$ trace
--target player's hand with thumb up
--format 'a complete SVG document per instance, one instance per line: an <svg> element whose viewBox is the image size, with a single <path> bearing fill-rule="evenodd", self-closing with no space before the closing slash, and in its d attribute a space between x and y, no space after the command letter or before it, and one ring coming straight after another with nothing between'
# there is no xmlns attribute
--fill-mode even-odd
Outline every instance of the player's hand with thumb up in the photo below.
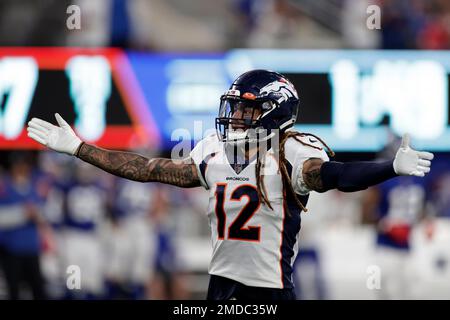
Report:
<svg viewBox="0 0 450 320"><path fill-rule="evenodd" d="M65 153L73 156L82 142L69 125L57 112L55 117L59 126L54 125L41 119L35 118L29 121L27 129L29 137L55 151Z"/></svg>
<svg viewBox="0 0 450 320"><path fill-rule="evenodd" d="M430 172L431 161L434 157L433 153L427 152L422 152L414 150L410 146L410 138L409 134L404 134L402 140L401 145L399 149L396 154L393 164L394 170L398 175L411 175L420 177L424 177L426 173Z"/></svg>

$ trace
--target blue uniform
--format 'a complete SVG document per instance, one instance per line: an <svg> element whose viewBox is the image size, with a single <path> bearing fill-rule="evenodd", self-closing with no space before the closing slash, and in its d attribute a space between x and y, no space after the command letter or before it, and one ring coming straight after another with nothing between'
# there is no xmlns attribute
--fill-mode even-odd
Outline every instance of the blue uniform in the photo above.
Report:
<svg viewBox="0 0 450 320"><path fill-rule="evenodd" d="M123 179L117 179L116 191L114 199L114 208L113 212L114 216L117 220L125 219L132 216L144 216L149 214L155 201L154 197L156 186L151 184L144 184Z"/></svg>
<svg viewBox="0 0 450 320"><path fill-rule="evenodd" d="M27 206L32 205L39 205L43 202L36 191L35 184L36 178L33 179L23 186L14 185L9 177L4 177L0 184L0 246L11 253L24 255L31 254L38 254L40 250L40 246L38 232L35 223L28 218L27 213Z"/></svg>
<svg viewBox="0 0 450 320"><path fill-rule="evenodd" d="M101 219L105 216L107 195L106 189L98 183L92 183L84 184L74 181L65 187L66 201L66 212L64 222L65 227L88 232L95 231L96 228Z"/></svg>
<svg viewBox="0 0 450 320"><path fill-rule="evenodd" d="M383 246L387 246L392 248L408 250L410 245L410 233L412 227L418 220L426 199L426 188L425 190L423 179L414 177L401 177L389 180L379 185L381 196L380 202L378 210L379 226L377 230L377 244Z"/></svg>
<svg viewBox="0 0 450 320"><path fill-rule="evenodd" d="M41 250L41 244L37 226L30 215L33 210L39 210L43 201L42 196L38 193L41 189L38 176L27 176L23 183L14 182L11 177L7 176L0 179L0 265L3 270L5 277L8 294L8 299L20 299L22 285L26 284L31 290L32 295L34 299L45 299L46 297L40 267L39 255Z"/></svg>

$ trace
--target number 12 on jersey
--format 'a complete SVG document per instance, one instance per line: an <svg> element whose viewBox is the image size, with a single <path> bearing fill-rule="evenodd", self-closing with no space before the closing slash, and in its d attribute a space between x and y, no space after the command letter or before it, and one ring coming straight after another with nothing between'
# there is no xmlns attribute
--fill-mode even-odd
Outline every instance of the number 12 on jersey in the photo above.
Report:
<svg viewBox="0 0 450 320"><path fill-rule="evenodd" d="M228 240L253 241L260 242L260 226L245 226L246 224L253 216L260 207L260 201L256 187L252 185L246 184L236 187L231 193L229 201L242 201L243 196L247 197L248 200L229 227L227 237ZM215 194L216 200L215 211L217 219L217 230L219 240L225 240L226 224L227 216L225 210L225 202L227 199L226 191L227 187L227 183L217 183Z"/></svg>

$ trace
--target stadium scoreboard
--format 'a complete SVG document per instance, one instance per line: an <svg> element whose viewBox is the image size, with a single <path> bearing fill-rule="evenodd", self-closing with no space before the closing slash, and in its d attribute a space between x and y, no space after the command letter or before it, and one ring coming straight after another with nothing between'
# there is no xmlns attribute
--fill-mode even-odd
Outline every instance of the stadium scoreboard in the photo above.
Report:
<svg viewBox="0 0 450 320"><path fill-rule="evenodd" d="M161 54L126 51L117 49L37 48L0 48L0 148L38 148L37 144L26 137L25 123L34 116L53 121L54 112L58 112L73 126L82 139L109 148L129 148L142 146L171 148L182 139L199 140L208 129L213 130L220 97L238 75L251 69L268 69L284 73L297 87L301 103L296 126L298 130L318 134L336 151L378 151L386 144L391 134L400 135L410 132L414 147L434 151L450 151L449 92L450 52L442 51L294 50L233 50L224 53L208 54Z"/></svg>

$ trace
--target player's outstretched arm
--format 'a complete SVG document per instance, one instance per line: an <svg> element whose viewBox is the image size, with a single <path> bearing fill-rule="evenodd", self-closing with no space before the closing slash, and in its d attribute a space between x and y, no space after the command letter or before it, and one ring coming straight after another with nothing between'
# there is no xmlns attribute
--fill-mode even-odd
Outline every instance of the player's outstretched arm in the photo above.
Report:
<svg viewBox="0 0 450 320"><path fill-rule="evenodd" d="M149 159L135 153L109 150L103 149L83 142L78 138L73 130L59 114L55 114L59 127L40 119L34 118L28 123L28 136L40 143L55 151L64 153L75 156L112 174L131 180L143 182L159 182L187 188L200 186L200 182L195 164L189 159L179 161L175 161L161 158Z"/></svg>
<svg viewBox="0 0 450 320"><path fill-rule="evenodd" d="M160 158L149 159L140 155L134 153L106 150L86 143L82 143L76 156L81 159L102 169L108 172L121 177L136 181L145 182L159 182L187 188L200 186L200 182L197 174L197 170L194 164L189 159L180 161L174 161L170 159Z"/></svg>
<svg viewBox="0 0 450 320"><path fill-rule="evenodd" d="M434 157L433 153L416 151L409 146L409 135L405 134L402 139L402 143L393 160L378 162L353 162L345 163L330 161L325 163L322 159L313 158L306 160L303 166L302 173L302 177L304 182L309 189L320 192L324 192L332 189L336 189L346 192L350 192L362 190L385 181L391 178L401 175L408 175L422 177L430 171L431 161Z"/></svg>

